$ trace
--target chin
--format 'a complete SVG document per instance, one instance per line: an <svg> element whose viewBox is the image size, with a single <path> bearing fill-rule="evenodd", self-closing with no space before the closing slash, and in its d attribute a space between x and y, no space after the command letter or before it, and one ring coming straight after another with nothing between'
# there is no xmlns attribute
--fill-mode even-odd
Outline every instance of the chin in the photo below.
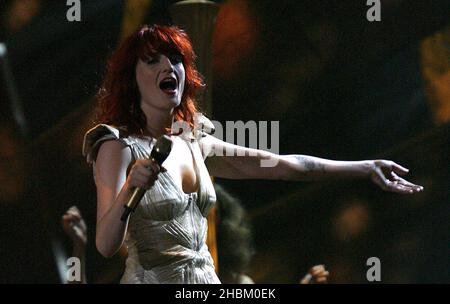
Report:
<svg viewBox="0 0 450 304"><path fill-rule="evenodd" d="M177 107L181 104L181 100L177 97L173 97L168 99L170 100L170 101L173 106L173 107Z"/></svg>

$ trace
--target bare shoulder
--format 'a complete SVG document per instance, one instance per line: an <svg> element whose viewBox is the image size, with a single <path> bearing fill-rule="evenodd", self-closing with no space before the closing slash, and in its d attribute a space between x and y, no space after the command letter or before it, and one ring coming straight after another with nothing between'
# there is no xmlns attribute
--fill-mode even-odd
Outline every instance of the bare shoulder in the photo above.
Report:
<svg viewBox="0 0 450 304"><path fill-rule="evenodd" d="M108 140L101 144L99 151L97 155L96 164L96 175L107 176L117 176L118 171L122 171L119 173L125 173L128 166L131 163L132 157L130 148L118 140Z"/></svg>
<svg viewBox="0 0 450 304"><path fill-rule="evenodd" d="M129 148L123 143L119 140L110 140L103 142L100 147L99 150L97 157L97 162L106 157L111 158L126 156L129 156L131 159L131 152Z"/></svg>

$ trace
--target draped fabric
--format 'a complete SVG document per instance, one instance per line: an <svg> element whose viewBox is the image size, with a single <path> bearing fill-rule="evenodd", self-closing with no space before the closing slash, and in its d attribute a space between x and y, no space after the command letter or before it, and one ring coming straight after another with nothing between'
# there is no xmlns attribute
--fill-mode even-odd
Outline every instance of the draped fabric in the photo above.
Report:
<svg viewBox="0 0 450 304"><path fill-rule="evenodd" d="M206 244L207 230L207 215L216 202L216 196L198 141L192 136L172 136L173 141L182 141L189 147L199 183L198 192L185 193L167 171L160 173L153 187L147 191L140 203L131 217L125 242L128 249L128 257L126 263L126 268L120 283L220 283L214 269L214 263ZM83 152L89 162L95 166L95 159L101 143L108 140L118 140L131 149L133 160L148 158L156 140L151 138L140 138L132 136L124 136L120 128L103 124L99 124L87 132L84 139Z"/></svg>

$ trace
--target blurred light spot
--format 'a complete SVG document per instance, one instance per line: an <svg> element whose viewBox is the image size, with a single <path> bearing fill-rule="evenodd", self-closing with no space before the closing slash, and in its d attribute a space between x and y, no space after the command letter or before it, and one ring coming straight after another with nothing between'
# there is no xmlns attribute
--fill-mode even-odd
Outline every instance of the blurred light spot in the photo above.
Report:
<svg viewBox="0 0 450 304"><path fill-rule="evenodd" d="M8 31L13 34L17 32L30 22L39 12L41 8L41 0L16 0L11 3L7 12L7 16L5 22L5 26Z"/></svg>
<svg viewBox="0 0 450 304"><path fill-rule="evenodd" d="M151 6L152 2L151 0L142 0L138 1L126 1L124 5L125 5L124 10L122 21L121 40L122 40L130 35L141 26L147 13Z"/></svg>
<svg viewBox="0 0 450 304"><path fill-rule="evenodd" d="M367 231L369 222L369 211L366 205L359 200L353 199L349 203L346 207L339 212L336 217L334 223L334 230L337 238L342 241L348 241L356 238L360 236Z"/></svg>
<svg viewBox="0 0 450 304"><path fill-rule="evenodd" d="M240 71L239 66L244 60L250 56L255 46L257 34L256 23L251 13L248 2L242 0L233 0L223 3L217 16L216 22L216 26L213 39L213 67L216 74L223 78L229 78Z"/></svg>
<svg viewBox="0 0 450 304"><path fill-rule="evenodd" d="M450 121L450 26L425 39L420 46L420 52L423 77L425 81L426 91L434 121L438 125L443 124Z"/></svg>

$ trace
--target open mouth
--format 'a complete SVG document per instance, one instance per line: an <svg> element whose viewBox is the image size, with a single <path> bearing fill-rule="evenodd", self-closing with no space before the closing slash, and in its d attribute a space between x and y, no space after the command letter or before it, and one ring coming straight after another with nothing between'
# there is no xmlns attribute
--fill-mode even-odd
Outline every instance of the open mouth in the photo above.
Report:
<svg viewBox="0 0 450 304"><path fill-rule="evenodd" d="M176 78L172 77L166 77L160 82L159 86L161 90L167 94L171 95L175 94L175 92L177 88L177 82Z"/></svg>

